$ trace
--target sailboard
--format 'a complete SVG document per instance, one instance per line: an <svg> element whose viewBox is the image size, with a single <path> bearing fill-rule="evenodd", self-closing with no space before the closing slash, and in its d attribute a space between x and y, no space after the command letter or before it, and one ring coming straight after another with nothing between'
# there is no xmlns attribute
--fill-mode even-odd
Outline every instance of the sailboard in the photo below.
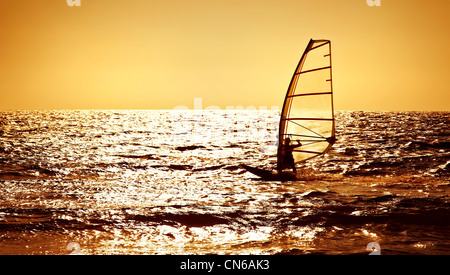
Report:
<svg viewBox="0 0 450 275"><path fill-rule="evenodd" d="M261 179L267 181L292 181L297 179L296 175L294 173L290 172L276 172L260 168L250 166L243 164L240 166L249 172L257 176Z"/></svg>
<svg viewBox="0 0 450 275"><path fill-rule="evenodd" d="M335 122L333 100L333 87L331 53L331 40L315 40L311 39L308 44L295 70L289 85L284 101L281 113L279 127L277 157L277 172L271 172L273 176L280 175L285 175L282 169L290 168L294 168L296 164L303 162L326 153L332 146L336 140L335 135ZM250 168L246 170L262 178L270 178L268 174L266 175L260 171L257 173Z"/></svg>

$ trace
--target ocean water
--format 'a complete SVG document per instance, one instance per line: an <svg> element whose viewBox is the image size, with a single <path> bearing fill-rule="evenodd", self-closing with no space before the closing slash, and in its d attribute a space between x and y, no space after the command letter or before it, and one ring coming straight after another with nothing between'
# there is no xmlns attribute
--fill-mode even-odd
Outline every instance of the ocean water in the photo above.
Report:
<svg viewBox="0 0 450 275"><path fill-rule="evenodd" d="M0 254L68 254L74 242L78 254L368 254L367 245L372 242L378 243L382 254L450 254L450 112L336 112L337 142L329 153L298 166L300 180L284 182L260 180L239 166L243 164L270 169L276 166L276 138L279 115L277 111L156 111L95 110L91 111L0 111Z"/></svg>

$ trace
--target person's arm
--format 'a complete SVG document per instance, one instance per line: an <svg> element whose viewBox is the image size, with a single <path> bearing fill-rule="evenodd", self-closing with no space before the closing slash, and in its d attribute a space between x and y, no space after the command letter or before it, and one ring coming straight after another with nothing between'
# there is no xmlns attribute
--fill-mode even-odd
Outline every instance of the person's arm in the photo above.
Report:
<svg viewBox="0 0 450 275"><path fill-rule="evenodd" d="M297 144L298 145L290 145L292 149L294 149L302 146L301 142L298 140L296 140Z"/></svg>

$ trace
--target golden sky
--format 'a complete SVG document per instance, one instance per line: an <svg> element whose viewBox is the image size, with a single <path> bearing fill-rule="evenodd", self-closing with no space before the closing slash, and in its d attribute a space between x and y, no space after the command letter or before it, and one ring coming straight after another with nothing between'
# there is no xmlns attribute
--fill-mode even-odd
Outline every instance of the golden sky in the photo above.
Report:
<svg viewBox="0 0 450 275"><path fill-rule="evenodd" d="M450 0L380 0L381 6L369 7L366 0L129 0L80 0L81 6L70 7L65 0L0 0L0 109L171 109L179 104L194 108L194 98L202 97L203 108L209 105L228 106L281 106L293 72L310 38L332 40L333 75L336 109L357 110L450 110L449 52L450 44Z"/></svg>

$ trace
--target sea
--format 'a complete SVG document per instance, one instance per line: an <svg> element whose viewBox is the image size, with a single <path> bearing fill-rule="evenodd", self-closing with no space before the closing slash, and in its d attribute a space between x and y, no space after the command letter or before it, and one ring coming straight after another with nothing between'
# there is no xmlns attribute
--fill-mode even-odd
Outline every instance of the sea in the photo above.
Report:
<svg viewBox="0 0 450 275"><path fill-rule="evenodd" d="M207 254L232 255L377 254L450 254L450 112L388 112L336 111L336 144L325 154L298 165L298 181L265 181L243 169L242 164L267 169L275 169L279 112L268 110L56 110L45 111L17 110L0 112L0 254L88 254L203 255Z"/></svg>

